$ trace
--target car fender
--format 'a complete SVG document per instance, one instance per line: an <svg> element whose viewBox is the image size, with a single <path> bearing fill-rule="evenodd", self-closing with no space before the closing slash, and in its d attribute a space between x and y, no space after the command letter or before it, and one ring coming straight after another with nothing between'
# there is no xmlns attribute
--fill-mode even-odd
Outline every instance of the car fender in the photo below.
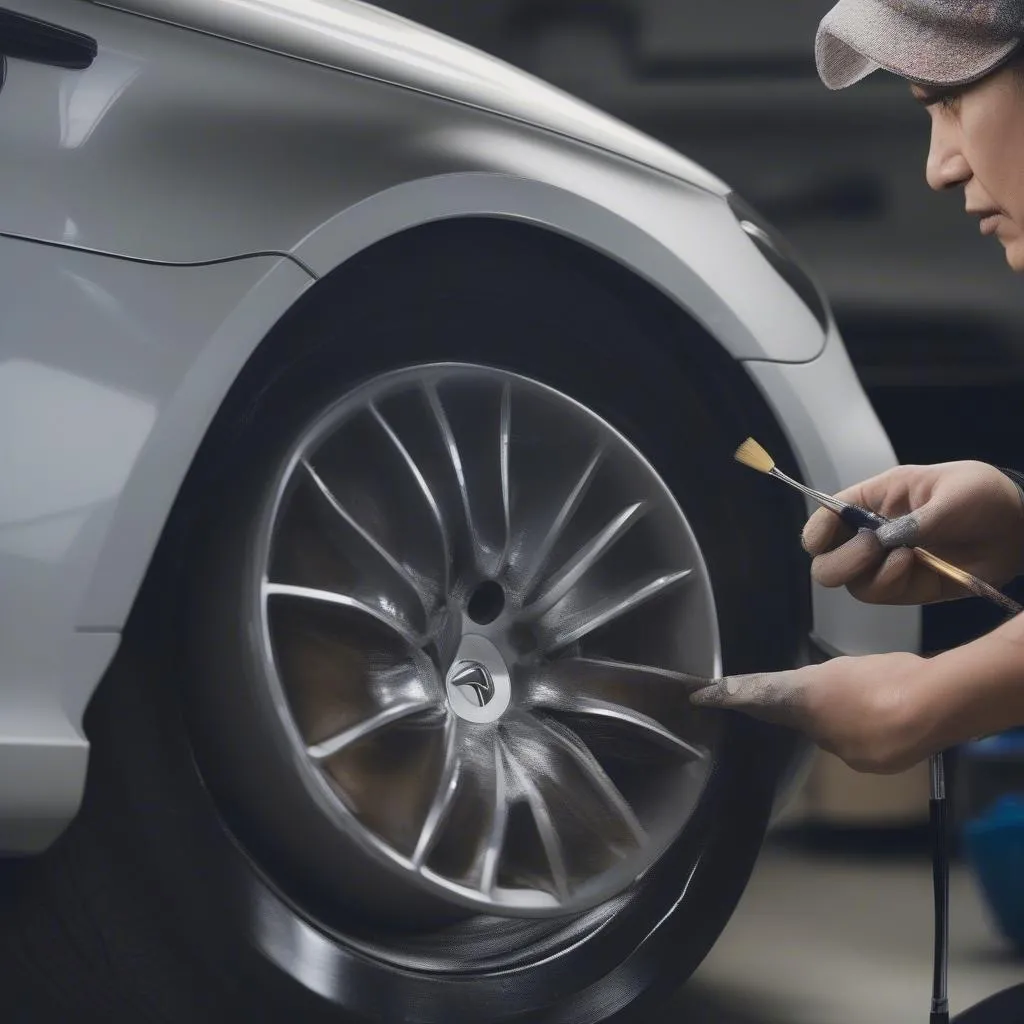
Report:
<svg viewBox="0 0 1024 1024"><path fill-rule="evenodd" d="M347 261L382 240L431 221L459 217L498 217L518 220L565 235L614 258L667 293L718 338L732 337L734 350L745 353L763 351L754 323L747 323L663 243L636 224L585 197L523 178L487 173L467 173L432 177L396 186L338 213L295 247L295 259L275 267L275 274L291 283L282 291L271 274L240 302L214 334L195 348L195 357L180 380L168 381L149 435L128 475L100 558L76 619L79 630L119 630L126 620L177 490L220 404L264 336L259 329L240 329L240 323L268 323L280 318L300 291L300 267L317 278L341 269ZM794 322L792 299L780 282L767 278L759 307L765 322ZM794 320L800 326L818 327L808 312ZM716 225L713 210L705 228Z"/></svg>
<svg viewBox="0 0 1024 1024"><path fill-rule="evenodd" d="M684 180L550 131L405 89L70 0L5 0L100 38L99 78L82 94L82 73L19 64L0 96L0 124L19 159L0 159L0 270L0 309L0 388L19 395L28 369L43 405L0 403L1 434L15 439L0 501L0 576L16 582L0 594L0 689L4 694L4 738L0 745L0 852L42 849L68 823L80 800L88 749L81 727L84 708L106 670L183 480L222 401L269 330L308 289L374 243L433 220L475 216L510 218L560 233L617 260L687 310L753 376L778 417L800 425L790 439L807 481L828 489L864 468L892 465L892 450L841 350L743 232L723 198ZM848 651L905 646L913 640L911 619L889 613L888 629L845 595L817 590L814 627L824 641L837 636ZM83 415L61 435L50 427L75 399L105 415ZM803 394L818 381L832 388L828 410ZM843 422L858 422L857 445L837 444ZM37 115L10 122L19 98ZM832 418L825 439L813 435L823 413Z"/></svg>
<svg viewBox="0 0 1024 1024"><path fill-rule="evenodd" d="M694 314L735 358L805 361L822 351L824 331L798 297L786 287L739 224L722 195L684 178L688 161L673 174L640 162L625 144L614 153L615 132L589 142L565 135L567 129L539 99L533 124L415 89L396 73L399 84L329 67L79 0L4 0L13 7L95 37L99 49L92 66L78 71L13 61L0 96L0 132L15 159L0 160L0 233L158 263L191 264L263 253L316 256L316 273L325 273L352 252L344 233L357 228L368 243L392 229L424 222L432 216L474 214L522 217L561 230L626 262ZM199 9L219 10L227 6L210 2Z"/></svg>

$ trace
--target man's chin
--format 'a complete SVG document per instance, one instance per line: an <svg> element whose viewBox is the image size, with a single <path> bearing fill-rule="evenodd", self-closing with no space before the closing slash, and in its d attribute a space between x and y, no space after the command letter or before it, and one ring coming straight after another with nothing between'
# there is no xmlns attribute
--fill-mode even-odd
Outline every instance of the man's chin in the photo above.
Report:
<svg viewBox="0 0 1024 1024"><path fill-rule="evenodd" d="M1024 237L1017 236L1006 242L1004 242L1005 256L1007 263L1014 272L1020 273L1024 273Z"/></svg>

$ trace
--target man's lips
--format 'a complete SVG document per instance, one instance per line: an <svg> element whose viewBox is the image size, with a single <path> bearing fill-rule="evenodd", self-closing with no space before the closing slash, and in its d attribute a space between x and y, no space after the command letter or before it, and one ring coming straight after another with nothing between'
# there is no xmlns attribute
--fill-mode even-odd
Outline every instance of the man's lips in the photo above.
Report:
<svg viewBox="0 0 1024 1024"><path fill-rule="evenodd" d="M998 223L998 219L1001 215L1001 210L990 208L967 208L967 213L978 218L980 222L980 230L983 235L988 235L994 232Z"/></svg>
<svg viewBox="0 0 1024 1024"><path fill-rule="evenodd" d="M982 217L980 223L980 230L982 235L987 236L993 234L997 229L1000 216L998 213L989 214Z"/></svg>

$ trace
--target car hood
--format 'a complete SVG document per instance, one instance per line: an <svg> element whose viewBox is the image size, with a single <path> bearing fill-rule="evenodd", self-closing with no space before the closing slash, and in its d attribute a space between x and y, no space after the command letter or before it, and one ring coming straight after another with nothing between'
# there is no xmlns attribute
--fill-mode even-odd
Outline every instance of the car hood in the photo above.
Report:
<svg viewBox="0 0 1024 1024"><path fill-rule="evenodd" d="M541 80L451 38L359 0L89 0L95 4L140 15L434 95L556 132L653 168L722 196L728 192L727 186L708 171L661 143Z"/></svg>

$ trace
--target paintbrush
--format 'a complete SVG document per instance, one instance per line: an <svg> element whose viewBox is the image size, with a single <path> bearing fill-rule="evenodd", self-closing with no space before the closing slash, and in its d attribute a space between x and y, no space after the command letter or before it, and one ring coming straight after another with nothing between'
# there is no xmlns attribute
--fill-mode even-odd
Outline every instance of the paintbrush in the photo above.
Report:
<svg viewBox="0 0 1024 1024"><path fill-rule="evenodd" d="M764 474L772 476L793 487L832 511L851 528L876 530L892 520L879 514L801 484L778 469L769 453L753 438L749 438L735 451L734 458L740 463ZM920 560L935 571L958 583L976 596L989 600L1013 615L1023 610L1022 606L991 585L968 572L957 567L920 547L913 547L913 551Z"/></svg>

